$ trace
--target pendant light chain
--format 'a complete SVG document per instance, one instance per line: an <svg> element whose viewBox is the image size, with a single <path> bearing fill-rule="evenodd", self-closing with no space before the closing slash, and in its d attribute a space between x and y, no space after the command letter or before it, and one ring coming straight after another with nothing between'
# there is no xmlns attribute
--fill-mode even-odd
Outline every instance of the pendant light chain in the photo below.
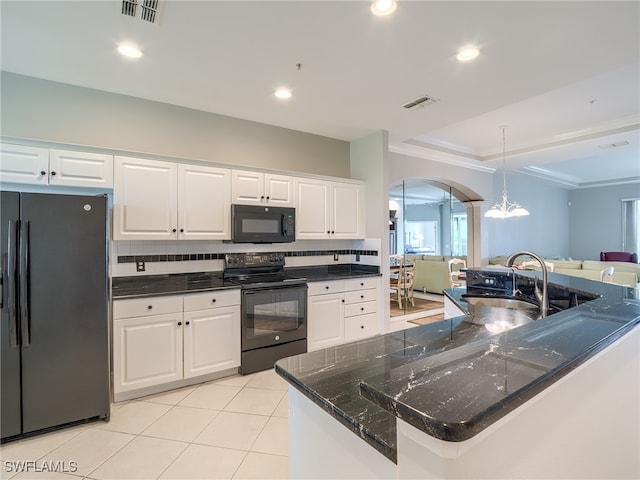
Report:
<svg viewBox="0 0 640 480"><path fill-rule="evenodd" d="M503 152L502 156L503 164L502 168L503 170L503 183L502 200L491 207L491 209L486 212L484 216L488 218L506 218L529 215L529 212L517 203L515 202L512 203L508 201L508 197L506 179L506 126L502 126L502 134Z"/></svg>

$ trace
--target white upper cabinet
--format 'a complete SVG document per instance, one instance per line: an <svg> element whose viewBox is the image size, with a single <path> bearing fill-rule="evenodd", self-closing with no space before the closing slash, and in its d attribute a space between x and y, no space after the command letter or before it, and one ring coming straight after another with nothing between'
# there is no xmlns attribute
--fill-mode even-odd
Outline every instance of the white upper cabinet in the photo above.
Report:
<svg viewBox="0 0 640 480"><path fill-rule="evenodd" d="M294 206L293 195L293 177L266 173L240 170L232 170L232 203L237 204L260 205L287 206L285 207Z"/></svg>
<svg viewBox="0 0 640 480"><path fill-rule="evenodd" d="M364 238L364 194L362 185L357 183L347 183L310 179L297 178L295 182L296 202L296 239L325 239L330 238L355 239Z"/></svg>
<svg viewBox="0 0 640 480"><path fill-rule="evenodd" d="M331 217L332 221L331 230L331 237L336 238L353 239L364 238L364 214L365 216L363 187L358 184L331 182Z"/></svg>
<svg viewBox="0 0 640 480"><path fill-rule="evenodd" d="M115 163L113 223L113 240L135 239L140 240L168 240L177 239L177 164L151 160L122 157L116 157Z"/></svg>
<svg viewBox="0 0 640 480"><path fill-rule="evenodd" d="M194 165L180 164L151 160L122 157L116 157L115 170L113 239L160 240L189 239L212 240L224 240L230 238L230 171L226 169Z"/></svg>
<svg viewBox="0 0 640 480"><path fill-rule="evenodd" d="M76 187L113 188L113 156L111 155L33 147L2 143L0 147L0 181L36 185L54 185Z"/></svg>
<svg viewBox="0 0 640 480"><path fill-rule="evenodd" d="M179 227L178 239L192 239L225 240L230 238L230 200L231 194L230 173L228 169L194 165L180 164L178 168L178 223Z"/></svg>
<svg viewBox="0 0 640 480"><path fill-rule="evenodd" d="M51 185L72 186L81 186L103 188L113 188L113 156L110 155L50 149L49 166L49 182Z"/></svg>
<svg viewBox="0 0 640 480"><path fill-rule="evenodd" d="M265 194L266 203L270 205L289 207L294 206L294 178L289 176L279 175L266 173L264 176Z"/></svg>
<svg viewBox="0 0 640 480"><path fill-rule="evenodd" d="M5 182L35 184L40 184L44 185L48 184L49 150L44 148L31 147L2 143L0 146L0 181Z"/></svg>
<svg viewBox="0 0 640 480"><path fill-rule="evenodd" d="M330 211L328 207L330 200L330 187L328 182L321 180L297 178L295 182L296 194L296 237L298 240L305 239L324 239L329 237L330 231Z"/></svg>

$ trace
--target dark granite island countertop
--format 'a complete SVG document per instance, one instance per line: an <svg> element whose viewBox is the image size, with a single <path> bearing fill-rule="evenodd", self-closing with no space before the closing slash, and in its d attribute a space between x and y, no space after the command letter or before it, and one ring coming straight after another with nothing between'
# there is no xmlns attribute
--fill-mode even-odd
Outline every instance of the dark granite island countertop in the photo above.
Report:
<svg viewBox="0 0 640 480"><path fill-rule="evenodd" d="M276 371L307 397L391 460L396 462L396 417L437 439L453 442L469 439L554 383L594 356L640 323L639 290L554 274L549 281L565 288L596 294L599 298L540 320L521 322L516 311L502 310L500 321L521 326L498 334L485 327L487 318L458 317L329 349L284 359L276 363ZM465 289L446 291L466 311L466 306L459 296Z"/></svg>

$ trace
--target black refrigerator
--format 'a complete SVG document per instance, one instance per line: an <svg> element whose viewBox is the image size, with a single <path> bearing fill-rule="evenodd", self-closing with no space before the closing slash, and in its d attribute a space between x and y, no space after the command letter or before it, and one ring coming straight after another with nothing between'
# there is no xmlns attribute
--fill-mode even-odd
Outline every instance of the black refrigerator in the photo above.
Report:
<svg viewBox="0 0 640 480"><path fill-rule="evenodd" d="M61 195L2 191L0 200L1 222L1 322L0 435L3 442L66 425L96 419L108 419L110 411L109 350L107 196Z"/></svg>

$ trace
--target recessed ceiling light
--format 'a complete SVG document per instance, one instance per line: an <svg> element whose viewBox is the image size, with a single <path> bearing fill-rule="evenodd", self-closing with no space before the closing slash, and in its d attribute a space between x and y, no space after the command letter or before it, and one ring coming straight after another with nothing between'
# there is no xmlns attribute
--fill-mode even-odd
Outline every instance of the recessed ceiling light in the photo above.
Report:
<svg viewBox="0 0 640 480"><path fill-rule="evenodd" d="M292 94L292 93L288 88L282 87L278 88L275 92L275 96L280 99L287 99L291 98Z"/></svg>
<svg viewBox="0 0 640 480"><path fill-rule="evenodd" d="M123 43L118 46L118 51L120 54L129 58L139 58L143 55L140 49L134 45L129 43Z"/></svg>
<svg viewBox="0 0 640 480"><path fill-rule="evenodd" d="M463 62L472 60L479 56L479 52L478 48L471 46L467 46L460 50L459 51L456 57L459 61Z"/></svg>
<svg viewBox="0 0 640 480"><path fill-rule="evenodd" d="M381 16L390 14L394 12L397 6L396 0L373 0L371 7L371 12L375 15Z"/></svg>

